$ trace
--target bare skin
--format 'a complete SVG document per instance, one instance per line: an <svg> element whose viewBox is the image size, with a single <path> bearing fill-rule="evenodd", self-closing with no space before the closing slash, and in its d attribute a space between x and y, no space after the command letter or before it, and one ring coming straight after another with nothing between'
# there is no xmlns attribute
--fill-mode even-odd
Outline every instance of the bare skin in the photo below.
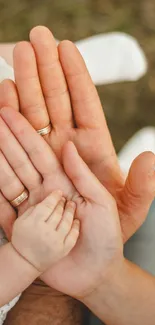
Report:
<svg viewBox="0 0 155 325"><path fill-rule="evenodd" d="M36 130L49 124L50 119L53 127L51 134L45 139L50 147L52 147L57 157L61 160L61 153L64 143L70 139L74 142L81 156L102 183L113 196L116 200L120 218L123 238L125 242L139 227L143 222L154 196L154 155L151 153L146 153L137 158L132 167L126 182L122 173L119 168L115 151L113 146L99 99L96 91L89 76L82 58L73 44L67 41L62 42L57 49L54 39L47 29L39 26L31 31L30 38L31 43L23 42L17 45L14 52L14 62L17 90L15 86L12 82L8 81L3 82L0 87L0 106L12 106L16 110L20 109L22 113L33 126ZM19 121L21 126L21 119L15 114L11 113L11 125L3 109L2 117L10 127L13 126L12 132L16 133L15 128ZM57 283L59 291L63 289L63 275L60 271L60 278ZM10 216L10 207L3 196L3 203L4 211L8 211L8 216ZM68 193L70 193L70 187L65 180L63 188L69 188ZM0 221L4 228L7 220L7 213L6 218ZM51 178L54 179L56 168L53 175L51 170ZM139 182L143 179L142 187L139 187ZM59 168L58 166L58 173L62 175ZM12 211L12 219L15 218Z"/></svg>
<svg viewBox="0 0 155 325"><path fill-rule="evenodd" d="M10 108L3 108L0 113L0 147L1 151L0 158L0 189L3 196L10 201L22 192L25 186L29 192L29 198L18 207L19 216L29 208L48 195L55 187L60 189L67 198L71 196L77 207L76 212L76 218L82 222L82 230L77 244L74 250L59 263L59 262L46 273L42 275L45 282L56 289L69 295L76 297L92 289L100 279L100 270L102 267L102 259L99 257L103 255L104 245L102 245L103 235L103 229L106 229L111 239L110 250L112 252L113 238L117 239L117 232L115 229L119 228L120 234L120 225L116 217L112 222L103 223L111 215L116 215L116 204L114 199L111 195L90 170L79 155L73 143L69 142L65 145L62 153L63 169L59 168L57 172L55 182L50 175L51 171L54 166L53 152L49 149L48 145L40 135L38 134L21 114ZM13 116L15 117L16 123L13 123ZM117 245L121 247L120 240ZM71 181L70 187L69 180Z"/></svg>
<svg viewBox="0 0 155 325"><path fill-rule="evenodd" d="M75 210L75 203L69 201L65 206L65 200L62 196L61 191L54 191L40 203L26 210L25 213L16 220L13 227L11 242L8 243L0 248L0 257L1 261L0 276L0 307L8 303L16 296L28 287L38 276L65 256L72 250L76 243L79 235L79 220L74 220Z"/></svg>
<svg viewBox="0 0 155 325"><path fill-rule="evenodd" d="M124 175L120 170L115 152L107 126L100 101L95 88L88 73L84 62L74 44L68 41L62 41L57 49L54 38L47 28L43 27L35 27L30 34L30 39L31 43L26 42L22 42L16 45L14 53L14 64L17 90L11 81L4 81L0 87L0 107L7 106L11 106L19 111L19 105L22 113L32 125L36 129L44 127L51 121L53 129L50 135L45 138L60 160L61 158L61 152L63 144L70 139L75 143L79 153L101 182L111 193L116 198L120 214L123 238L125 242L136 231L143 222L154 196L154 173L150 173L154 165L154 155L146 153L139 157L132 167L129 176L125 182ZM143 179L143 186L139 188L138 183ZM73 127L75 122L76 128Z"/></svg>

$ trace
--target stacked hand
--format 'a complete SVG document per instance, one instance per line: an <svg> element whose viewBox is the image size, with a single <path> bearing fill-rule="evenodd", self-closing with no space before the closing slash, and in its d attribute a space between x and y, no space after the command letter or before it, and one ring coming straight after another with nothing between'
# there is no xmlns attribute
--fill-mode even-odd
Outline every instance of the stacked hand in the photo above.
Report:
<svg viewBox="0 0 155 325"><path fill-rule="evenodd" d="M0 105L1 109L0 130L0 147L1 151L0 164L1 214L1 224L9 236L15 213L8 201L12 200L22 192L25 186L29 192L29 199L18 208L19 216L28 208L39 202L53 190L60 188L66 197L75 201L77 205L76 217L81 221L81 234L77 245L71 254L44 275L44 280L50 285L63 292L76 296L93 289L96 282L101 280L99 275L110 260L106 256L111 256L111 265L120 256L120 265L122 261L122 242L120 230L121 226L123 240L126 241L139 227L143 222L154 196L154 156L151 152L143 154L136 159L132 166L126 182L120 169L98 96L80 54L72 43L67 41L61 42L58 49L51 33L45 27L37 27L30 32L30 43L24 42L17 44L14 53L14 62L16 86L10 81L3 82L0 87ZM35 130L41 129L49 124L50 121L52 125L52 132L43 138L39 136ZM68 140L74 142L78 152L72 144ZM119 213L120 225L118 221L117 208ZM1 108L5 106L12 106L13 108ZM22 114L18 113L19 107ZM99 205L102 211L98 210Z"/></svg>
<svg viewBox="0 0 155 325"><path fill-rule="evenodd" d="M75 209L75 204L72 202L67 202L65 207L65 199L61 195L61 191L55 191L40 203L30 208L19 218L14 222L11 242L16 251L32 265L41 273L48 269L48 268L68 254L76 244L79 234L79 220L74 219Z"/></svg>

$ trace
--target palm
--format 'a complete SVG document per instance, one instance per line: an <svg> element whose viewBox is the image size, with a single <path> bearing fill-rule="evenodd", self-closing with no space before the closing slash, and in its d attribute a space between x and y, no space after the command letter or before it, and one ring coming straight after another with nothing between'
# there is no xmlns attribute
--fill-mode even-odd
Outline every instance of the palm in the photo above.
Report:
<svg viewBox="0 0 155 325"><path fill-rule="evenodd" d="M141 225L149 209L151 201L154 197L151 189L154 182L152 177L152 186L147 176L146 180L143 176L144 182L144 186L140 189L138 184L144 172L144 166L145 164L146 174L154 159L153 155L148 156L147 153L138 158L132 169L126 182L123 173L120 168L116 154L110 137L109 132L105 132L105 128L100 128L79 128L66 130L52 131L50 135L47 139L47 141L56 154L60 161L62 156L62 149L65 143L70 140L74 143L80 155L89 167L90 169L111 194L116 201L120 218L123 239L125 243L130 237ZM137 218L138 213L142 217ZM145 197L147 203L143 202ZM142 194L138 195L141 189ZM106 153L104 152L106 147Z"/></svg>
<svg viewBox="0 0 155 325"><path fill-rule="evenodd" d="M81 223L82 227L79 240L76 246L70 255L46 272L43 277L46 283L58 290L72 296L76 297L94 289L93 285L97 283L101 280L99 275L101 270L105 269L107 261L119 248L120 252L122 244L120 227L118 225L118 220L110 216L112 211L108 211L103 204L104 192L101 188L96 194L98 203L90 202L87 200L79 198L76 200L77 206L77 217L82 221ZM104 214L104 218L100 217ZM104 233L104 240L103 237L103 231Z"/></svg>
<svg viewBox="0 0 155 325"><path fill-rule="evenodd" d="M37 188L33 194L32 196L31 192L28 200L23 203L18 209L18 214L19 216L25 212L28 208L38 203L39 203L49 195L53 190L58 189L62 190L64 196L68 198L68 199L72 198L76 194L77 198L78 196L77 192L76 190L63 171L63 170L59 164L55 169L53 174L52 168L50 173L44 176L44 179L42 184L38 184ZM45 150L45 154L46 156L46 152ZM40 156L40 160L41 162L41 158Z"/></svg>
<svg viewBox="0 0 155 325"><path fill-rule="evenodd" d="M90 215L88 215L89 208L81 208L77 207L77 217L80 217L80 214L85 214L85 220L82 220L82 232L80 236L79 240L76 246L70 254L70 255L46 272L43 276L43 280L49 285L59 291L67 294L72 296L76 296L81 293L86 291L92 287L92 285L95 281L95 276L98 270L94 268L94 280L91 273L90 277L90 271L92 271L92 265L97 265L97 268L101 267L94 261L98 258L93 250L92 245L94 241L94 232L96 231L97 234L99 234L99 225L93 229L94 224L93 220L90 220ZM92 229L94 230L92 234ZM88 257L90 253L90 258Z"/></svg>
<svg viewBox="0 0 155 325"><path fill-rule="evenodd" d="M74 296L83 291L87 291L87 288L91 287L90 279L92 282L92 274L90 278L90 270L92 269L92 265L95 265L95 254L92 255L92 239L93 241L92 227L94 223L93 220L90 220L90 215L88 215L89 208L82 207L78 206L77 209L77 217L81 217L84 212L86 218L81 218L82 222L82 229L83 229L78 242L76 246L70 254L70 255L61 261L56 265L46 272L43 276L43 280L48 284L56 289L69 295ZM95 231L99 230L98 226L98 229L94 229ZM87 222L89 217L89 223ZM91 257L89 258L89 253Z"/></svg>
<svg viewBox="0 0 155 325"><path fill-rule="evenodd" d="M71 254L50 270L44 274L43 278L45 282L56 289L69 295L75 296L79 293L84 292L91 288L93 281L92 272L95 278L98 269L102 268L98 263L95 263L95 258L98 262L98 257L93 250L93 246L97 239L101 240L103 232L100 222L96 222L96 218L91 218L91 214L93 215L89 205L81 204L80 199L77 199L77 218L82 219L82 231L76 248L70 253ZM94 173L98 173L100 164L104 161L105 163L104 150L104 133L102 130L90 129L85 130L81 129L74 129L67 132L52 132L47 139L48 143L52 148L60 160L62 156L62 149L65 143L69 140L73 141L80 155ZM111 193L115 195L118 189L122 183L122 179L119 168L116 163L116 169L113 169L115 179L113 179L107 184L106 188L109 188ZM116 159L114 148L112 152L107 153L107 161L114 158ZM98 255L105 256L102 248ZM97 177L102 179L102 174L98 174ZM103 186L105 182L105 178L103 179ZM95 142L95 146L91 145ZM117 179L117 184L114 180ZM105 269L103 264L102 269ZM90 269L91 271L91 277L90 274ZM92 265L94 266L92 270Z"/></svg>
<svg viewBox="0 0 155 325"><path fill-rule="evenodd" d="M69 129L68 131L64 130L52 131L50 135L47 139L47 141L60 160L62 155L62 149L64 145L68 140L72 141L75 145L80 155L89 167L93 173L97 176L100 181L110 192L110 193L116 197L116 192L121 189L124 185L124 181L123 174L120 169L118 163L114 148L110 138L109 133L105 136L104 128L90 128L82 129ZM107 147L106 145L108 140L112 144ZM105 177L105 173L107 173L107 177ZM106 156L105 153L105 147L106 149Z"/></svg>
<svg viewBox="0 0 155 325"><path fill-rule="evenodd" d="M103 130L95 129L70 129L67 133L66 130L60 130L60 132L54 132L56 131L51 132L51 134L48 140L47 140L52 148L55 152L58 157L61 158L61 154L62 150L64 144L69 140L73 141L76 146L78 150L80 155L86 163L90 166L94 164L98 161L100 162L103 157L102 156L103 149L104 145L103 140L104 142L104 136L103 138L104 133ZM93 143L95 143L95 146L93 146Z"/></svg>

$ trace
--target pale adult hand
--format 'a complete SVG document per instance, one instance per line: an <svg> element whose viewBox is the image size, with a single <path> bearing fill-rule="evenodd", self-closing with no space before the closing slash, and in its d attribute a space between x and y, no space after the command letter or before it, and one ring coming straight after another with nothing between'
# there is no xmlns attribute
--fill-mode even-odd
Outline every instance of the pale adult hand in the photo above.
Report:
<svg viewBox="0 0 155 325"><path fill-rule="evenodd" d="M23 116L18 112L11 108L3 108L0 112L1 115L0 120L0 202L1 206L0 213L0 223L9 238L11 237L12 227L16 217L16 212L9 202L18 197L24 190L25 187L29 193L28 199L19 206L18 211L19 216L26 211L26 209L40 202L52 191L56 189L62 190L64 195L69 199L78 194L73 186L65 174L62 167L50 147L44 140L33 128Z"/></svg>
<svg viewBox="0 0 155 325"><path fill-rule="evenodd" d="M17 196L23 191L24 187L28 189L29 193L28 199L18 206L18 211L19 217L30 207L41 201L55 188L59 188L68 199L70 196L77 206L76 213L76 218L81 221L81 230L79 239L76 246L68 256L47 271L43 276L46 283L60 291L79 298L85 294L95 289L96 285L101 282L109 264L116 264L119 266L123 259L123 243L118 213L115 200L112 196L89 169L79 155L74 145L70 142L65 145L62 155L63 166L65 174L59 163L56 165L56 159L52 151L44 140L21 114L10 108L3 108L0 113L0 147L1 151L0 160L0 189L4 197L10 201ZM21 237L22 231L17 242L19 249L25 250L25 245L23 245ZM34 233L33 245L36 246ZM21 224L20 219L15 224ZM74 189L71 183L76 187ZM28 245L26 246L29 252Z"/></svg>
<svg viewBox="0 0 155 325"><path fill-rule="evenodd" d="M77 204L77 216L82 222L81 233L78 244L71 254L62 261L45 273L42 278L47 284L65 293L80 299L94 289L101 283L107 268L105 264L105 257L112 252L111 245L108 244L110 251L106 248L104 253L104 246L101 245L102 240L107 238L103 234L106 228L106 235L111 228L111 235L116 227L113 228L113 224L104 217L104 211L106 218L108 215L103 207L103 218L91 217L91 206L90 202L95 202L99 205L104 206L104 202L109 202L109 212L114 205L114 200L111 195L110 202L105 190L99 182L93 179L96 177L91 173L86 164L82 161L74 147L70 144L65 146L62 156L63 166L67 175L75 186L77 191L70 185L60 165L56 161L54 154L42 137L41 138L21 114L10 108L4 108L1 110L0 129L0 147L2 152L1 159L0 187L4 197L10 201L23 190L23 184L29 191L29 199L18 208L19 214L24 211L35 202L39 201L46 195L55 188L63 189L67 197L72 197ZM100 224L106 221L108 228ZM120 267L117 254L116 264ZM94 208L94 215L96 215L96 209ZM51 170L51 165L55 168ZM14 171L10 171L10 166ZM110 242L113 243L112 236Z"/></svg>

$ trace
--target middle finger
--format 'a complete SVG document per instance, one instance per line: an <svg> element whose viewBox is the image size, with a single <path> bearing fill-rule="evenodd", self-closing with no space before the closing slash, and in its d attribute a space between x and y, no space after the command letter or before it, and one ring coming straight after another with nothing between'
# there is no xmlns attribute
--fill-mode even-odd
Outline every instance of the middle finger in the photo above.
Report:
<svg viewBox="0 0 155 325"><path fill-rule="evenodd" d="M30 33L30 37L31 43L34 49L36 56L37 65L43 93L49 114L52 123L53 129L71 128L73 125L73 119L71 106L70 97L65 77L59 60L59 56L56 42L52 34L49 29L43 26L36 26Z"/></svg>

